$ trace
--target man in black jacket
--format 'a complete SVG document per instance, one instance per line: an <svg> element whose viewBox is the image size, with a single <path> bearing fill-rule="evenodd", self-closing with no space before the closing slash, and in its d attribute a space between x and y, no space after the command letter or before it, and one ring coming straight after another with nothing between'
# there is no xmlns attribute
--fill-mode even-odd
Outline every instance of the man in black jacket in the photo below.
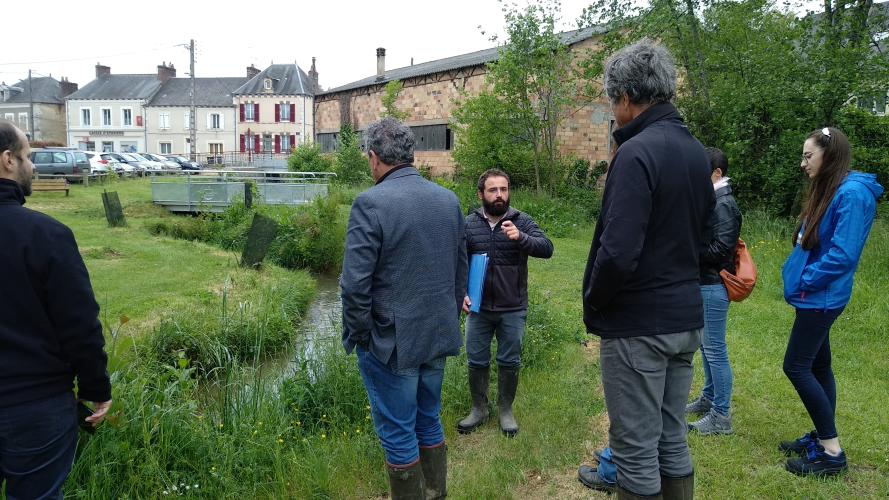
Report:
<svg viewBox="0 0 889 500"><path fill-rule="evenodd" d="M693 469L686 441L685 404L691 384L693 355L700 343L703 318L699 279L699 256L703 231L715 201L705 149L690 133L670 101L675 96L676 74L672 58L665 48L645 39L614 54L605 65L605 88L619 129L613 133L618 147L608 172L600 213L583 280L584 320L588 330L600 336L600 367L610 421L609 440L617 470L618 497L692 498ZM593 469L582 465L578 478L586 484Z"/></svg>
<svg viewBox="0 0 889 500"><path fill-rule="evenodd" d="M519 430L512 409L518 382L523 336L528 304L527 293L527 257L550 258L553 252L553 245L529 215L509 207L509 176L501 170L491 169L482 174L477 184L477 195L483 206L467 216L465 230L468 255L486 253L489 260L484 282L482 301L478 313L470 313L466 320L466 347L468 362L468 377L472 402L471 413L458 423L458 431L465 434L472 432L485 422L488 416L487 399L490 358L490 344L495 333L497 341L499 427L505 436L514 437ZM462 309L468 313L472 304L467 295Z"/></svg>
<svg viewBox="0 0 889 500"><path fill-rule="evenodd" d="M6 494L11 498L60 498L62 486L73 464L78 428L77 403L73 390L76 378L79 399L94 402L94 412L83 425L99 425L111 405L110 381L106 371L107 360L98 312L88 274L70 229L50 217L24 208L25 196L30 194L32 169L29 146L25 135L8 121L0 120L0 277L0 432L0 482L6 481Z"/></svg>

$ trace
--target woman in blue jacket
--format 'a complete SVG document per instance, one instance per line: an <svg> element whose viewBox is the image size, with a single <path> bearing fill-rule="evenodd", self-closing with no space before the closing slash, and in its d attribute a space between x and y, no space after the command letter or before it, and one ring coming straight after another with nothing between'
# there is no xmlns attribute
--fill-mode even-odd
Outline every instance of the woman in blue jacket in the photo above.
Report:
<svg viewBox="0 0 889 500"><path fill-rule="evenodd" d="M883 192L874 175L849 171L851 149L847 138L838 128L827 127L810 133L804 144L801 167L811 180L807 197L793 241L794 247L782 270L785 300L797 310L783 365L784 372L793 384L814 424L815 430L794 441L783 441L778 448L786 454L800 456L787 460L786 469L794 474L823 476L837 474L847 469L846 456L839 444L838 435L835 425L836 387L831 365L829 334L831 327L850 299L854 274L876 213L876 202Z"/></svg>

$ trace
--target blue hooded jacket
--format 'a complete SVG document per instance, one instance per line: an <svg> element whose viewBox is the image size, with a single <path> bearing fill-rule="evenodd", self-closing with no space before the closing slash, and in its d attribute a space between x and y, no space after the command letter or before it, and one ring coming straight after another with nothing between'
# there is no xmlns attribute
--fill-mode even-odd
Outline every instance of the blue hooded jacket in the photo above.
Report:
<svg viewBox="0 0 889 500"><path fill-rule="evenodd" d="M876 204L884 189L876 180L876 175L857 172L850 172L846 179L841 183L823 216L818 231L819 245L808 251L797 244L783 266L782 273L785 300L791 305L799 309L836 309L846 306L851 296L854 274L876 213Z"/></svg>

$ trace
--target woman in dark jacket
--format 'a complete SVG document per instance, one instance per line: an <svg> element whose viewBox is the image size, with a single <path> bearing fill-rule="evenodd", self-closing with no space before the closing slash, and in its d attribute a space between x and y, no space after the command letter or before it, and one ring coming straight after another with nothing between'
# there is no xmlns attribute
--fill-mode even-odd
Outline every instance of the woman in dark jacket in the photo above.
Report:
<svg viewBox="0 0 889 500"><path fill-rule="evenodd" d="M733 377L727 351L726 330L729 300L719 272L724 269L735 273L734 255L741 227L742 217L729 185L727 157L717 148L706 148L712 171L711 177L716 195L716 205L710 217L704 240L705 244L700 256L701 269L700 287L703 300L705 325L702 338L701 355L705 378L705 384L701 395L686 407L687 414L703 415L700 419L690 425L690 429L703 434L729 434L733 433L730 411Z"/></svg>

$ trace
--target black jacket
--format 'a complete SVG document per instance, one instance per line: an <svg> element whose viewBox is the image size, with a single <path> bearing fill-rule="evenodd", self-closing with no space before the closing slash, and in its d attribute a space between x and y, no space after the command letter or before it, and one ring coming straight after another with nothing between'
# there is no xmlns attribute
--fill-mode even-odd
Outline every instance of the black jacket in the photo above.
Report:
<svg viewBox="0 0 889 500"><path fill-rule="evenodd" d="M721 284L720 270L725 269L734 274L735 270L734 258L736 246L740 233L742 221L741 213L733 196L730 186L726 185L715 192L716 198L716 204L714 210L710 215L709 222L704 234L704 246L701 252L700 281L702 285Z"/></svg>
<svg viewBox="0 0 889 500"><path fill-rule="evenodd" d="M74 378L78 380L79 398L99 402L111 400L110 383L106 370L107 357L103 349L104 343L102 328L98 319L99 307L95 300L88 274L71 231L66 226L46 215L24 208L24 197L18 183L0 178L0 408L59 395L73 389Z"/></svg>
<svg viewBox="0 0 889 500"><path fill-rule="evenodd" d="M708 218L714 206L714 193L708 159L703 147L690 133L672 104L664 103L650 107L632 121L614 133L618 148L608 172L599 216L583 280L584 321L588 330L603 337L628 337L675 333L701 328L703 324L702 300L699 288L699 255Z"/></svg>
<svg viewBox="0 0 889 500"><path fill-rule="evenodd" d="M488 268L486 272L481 310L502 312L527 309L528 305L527 293L528 257L550 258L553 253L553 245L528 214L510 208L492 230L480 207L466 217L465 231L468 256L478 253L487 253L489 260ZM522 234L518 241L510 240L501 229L502 221L510 220Z"/></svg>

